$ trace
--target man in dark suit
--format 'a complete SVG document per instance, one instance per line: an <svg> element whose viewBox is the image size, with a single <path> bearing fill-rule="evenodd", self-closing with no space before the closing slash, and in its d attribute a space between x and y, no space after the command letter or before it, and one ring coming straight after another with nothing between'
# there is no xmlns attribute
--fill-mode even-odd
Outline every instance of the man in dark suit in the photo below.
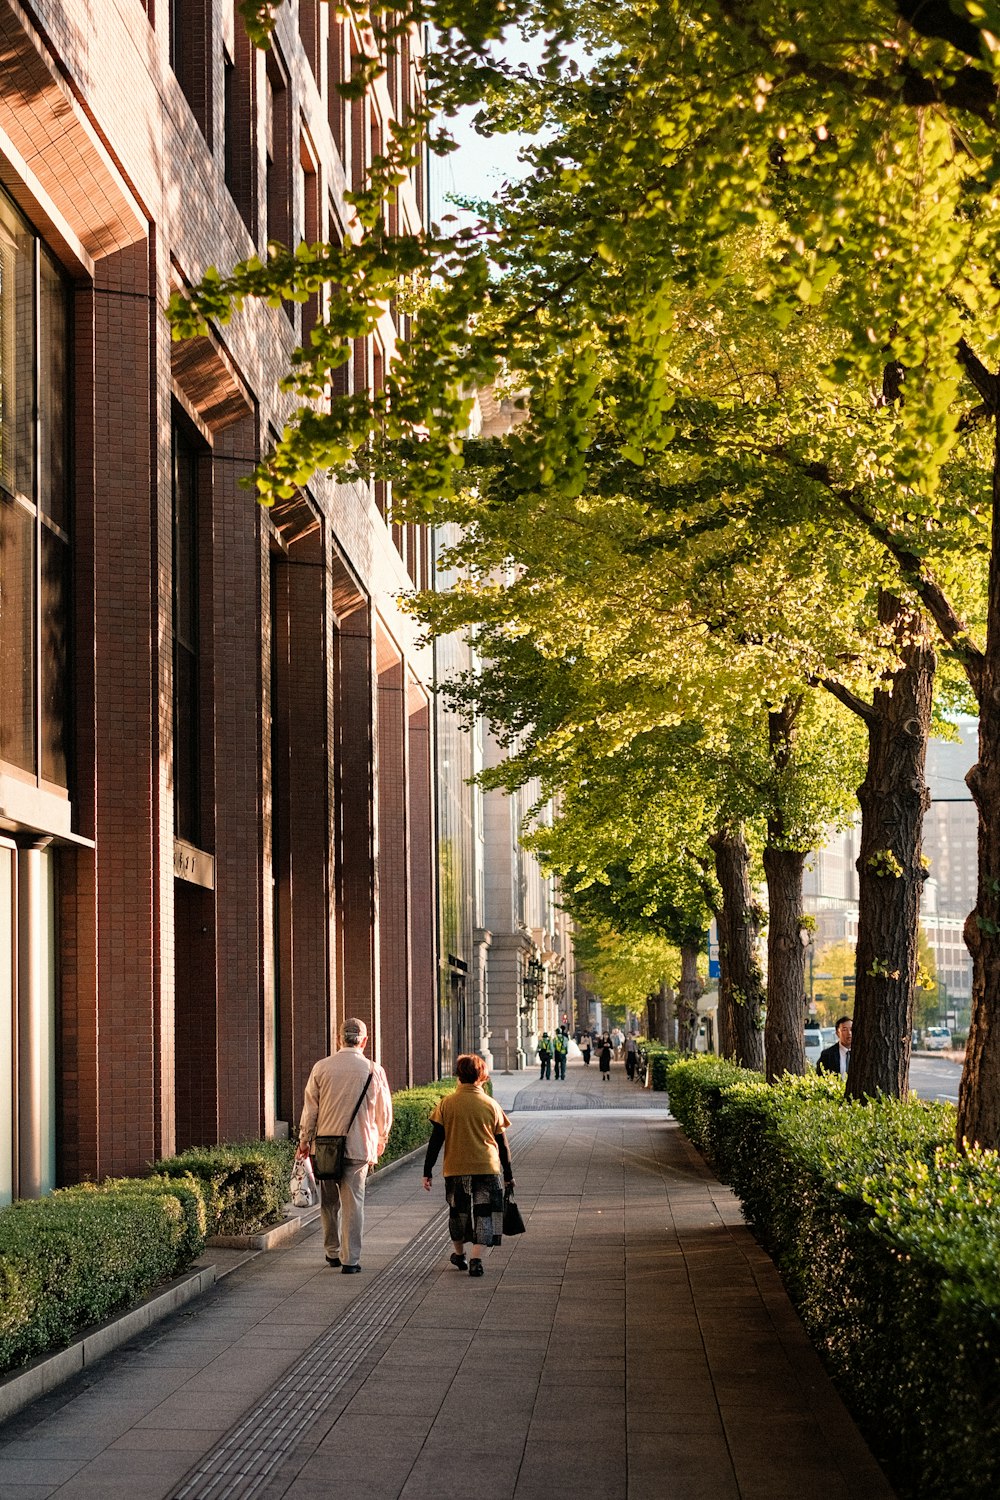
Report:
<svg viewBox="0 0 1000 1500"><path fill-rule="evenodd" d="M845 1015L838 1019L836 1025L837 1041L822 1051L817 1062L817 1072L826 1072L846 1077L849 1067L852 1037L852 1019Z"/></svg>

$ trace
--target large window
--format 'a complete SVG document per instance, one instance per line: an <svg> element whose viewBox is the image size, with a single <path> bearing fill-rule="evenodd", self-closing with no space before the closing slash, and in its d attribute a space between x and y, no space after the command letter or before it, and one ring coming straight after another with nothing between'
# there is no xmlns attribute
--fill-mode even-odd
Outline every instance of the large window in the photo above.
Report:
<svg viewBox="0 0 1000 1500"><path fill-rule="evenodd" d="M181 421L175 419L173 433L173 619L174 725L173 741L175 828L177 836L196 845L200 844L200 721L198 515L198 485L199 451Z"/></svg>
<svg viewBox="0 0 1000 1500"><path fill-rule="evenodd" d="M0 761L41 783L68 788L70 501L67 453L69 341L68 291L57 266L6 198L0 195Z"/></svg>
<svg viewBox="0 0 1000 1500"><path fill-rule="evenodd" d="M212 47L208 0L169 0L169 47L170 65L204 135L210 142Z"/></svg>

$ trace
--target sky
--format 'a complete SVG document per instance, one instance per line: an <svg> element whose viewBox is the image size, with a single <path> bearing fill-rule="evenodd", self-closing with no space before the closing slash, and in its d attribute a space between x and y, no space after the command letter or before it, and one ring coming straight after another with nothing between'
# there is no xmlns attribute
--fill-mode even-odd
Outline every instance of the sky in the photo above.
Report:
<svg viewBox="0 0 1000 1500"><path fill-rule="evenodd" d="M526 134L506 134L484 139L473 130L471 122L478 110L472 105L446 124L460 148L446 157L430 156L430 208L432 220L439 222L441 215L453 211L448 204L449 195L489 198L495 194L505 181L515 180L525 174L525 166L518 162L518 152L533 138ZM540 44L526 45L516 33L509 31L495 51L509 62L536 62L540 54Z"/></svg>

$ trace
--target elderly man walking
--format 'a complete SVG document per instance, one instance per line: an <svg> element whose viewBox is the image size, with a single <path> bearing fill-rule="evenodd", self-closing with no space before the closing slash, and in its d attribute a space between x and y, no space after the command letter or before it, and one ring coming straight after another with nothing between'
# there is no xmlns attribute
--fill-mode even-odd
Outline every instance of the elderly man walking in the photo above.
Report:
<svg viewBox="0 0 1000 1500"><path fill-rule="evenodd" d="M348 1017L340 1027L341 1049L315 1063L306 1085L299 1132L298 1156L307 1156L316 1136L346 1135L343 1174L339 1181L324 1178L319 1181L321 1214L326 1262L346 1274L361 1272L360 1258L363 1234L365 1189L368 1172L384 1151L393 1116L391 1096L384 1068L363 1057L369 1034L363 1020Z"/></svg>

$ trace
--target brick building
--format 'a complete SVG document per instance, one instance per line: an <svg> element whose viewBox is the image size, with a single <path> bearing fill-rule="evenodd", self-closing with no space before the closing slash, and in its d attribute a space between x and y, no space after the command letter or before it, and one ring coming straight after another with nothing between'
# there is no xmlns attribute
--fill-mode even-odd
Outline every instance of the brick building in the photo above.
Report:
<svg viewBox="0 0 1000 1500"><path fill-rule="evenodd" d="M216 336L172 344L163 309L172 291L267 245L351 233L344 192L357 184L409 93L419 87L416 48L402 47L368 97L347 104L332 86L370 42L319 0L288 0L268 54L253 51L228 0L0 0L0 919L0 1202L82 1177L139 1171L158 1154L196 1142L258 1135L297 1117L305 1075L345 1012L364 1016L394 1088L438 1072L430 657L393 601L401 589L429 581L428 541L414 528L388 525L381 488L316 481L294 500L265 513L239 484L289 415L275 381L318 307L249 308ZM373 337L357 341L346 388L377 388L399 332L387 313ZM419 171L401 189L392 215L405 227L421 222L424 185Z"/></svg>

